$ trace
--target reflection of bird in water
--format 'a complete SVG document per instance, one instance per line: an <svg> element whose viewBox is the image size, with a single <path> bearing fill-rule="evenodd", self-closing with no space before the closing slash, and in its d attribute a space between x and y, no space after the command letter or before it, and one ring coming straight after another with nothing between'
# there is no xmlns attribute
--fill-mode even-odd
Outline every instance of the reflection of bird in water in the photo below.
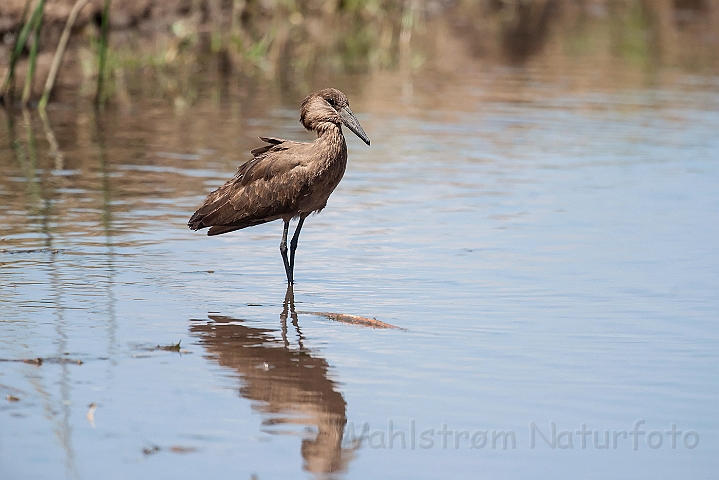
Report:
<svg viewBox="0 0 719 480"><path fill-rule="evenodd" d="M254 158L241 166L234 178L210 194L202 205L189 220L188 226L193 230L209 227L208 235L217 235L280 219L284 221L283 235L280 248L289 285L293 283L294 260L298 239L304 220L310 213L318 212L324 208L330 195L339 183L345 171L347 159L347 148L341 125L345 125L368 145L370 141L350 109L347 97L336 89L328 88L311 94L302 102L300 120L306 129L317 132L317 139L309 144L268 137L261 137L268 145L251 150ZM291 240L289 260L287 254L287 236L291 218L299 218L295 232Z"/></svg>
<svg viewBox="0 0 719 480"><path fill-rule="evenodd" d="M211 358L221 366L233 368L239 372L241 381L240 395L253 401L253 407L265 417L263 421L268 433L284 433L277 430L277 426L299 424L316 431L315 437L303 439L301 450L305 470L319 475L346 471L353 454L354 448L343 448L342 443L346 421L346 402L333 381L328 376L329 365L326 360L304 346L304 338L300 330L295 310L292 286L288 287L281 315L281 338L277 338L275 330L251 327L240 320L222 316L209 316L214 322L198 323L191 326L191 332L198 337ZM293 346L288 339L287 319L288 309L297 337L297 346Z"/></svg>

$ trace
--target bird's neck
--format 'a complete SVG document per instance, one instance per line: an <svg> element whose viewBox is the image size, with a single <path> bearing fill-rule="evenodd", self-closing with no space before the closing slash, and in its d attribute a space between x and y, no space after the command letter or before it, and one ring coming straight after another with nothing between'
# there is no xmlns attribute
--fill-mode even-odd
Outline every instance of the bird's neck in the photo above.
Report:
<svg viewBox="0 0 719 480"><path fill-rule="evenodd" d="M317 142L325 144L330 158L334 158L346 156L346 151L347 151L345 139L342 132L341 126L330 122L324 122L317 124L314 130L317 132Z"/></svg>
<svg viewBox="0 0 719 480"><path fill-rule="evenodd" d="M338 125L332 122L319 122L313 126L312 130L316 131L318 138L329 135L332 136L332 135L343 136L342 133L341 126Z"/></svg>

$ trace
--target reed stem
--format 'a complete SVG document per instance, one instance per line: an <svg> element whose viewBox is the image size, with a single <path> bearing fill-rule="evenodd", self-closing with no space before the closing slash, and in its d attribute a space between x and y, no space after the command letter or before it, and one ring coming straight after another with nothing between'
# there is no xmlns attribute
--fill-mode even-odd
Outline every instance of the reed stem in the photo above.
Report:
<svg viewBox="0 0 719 480"><path fill-rule="evenodd" d="M28 103L31 95L37 60L37 54L39 46L40 35L43 22L42 10L44 9L45 0L40 0L38 7L41 11L33 27L34 36L33 37L33 41L30 52L28 72L27 73L22 98L22 103L25 107Z"/></svg>
<svg viewBox="0 0 719 480"><path fill-rule="evenodd" d="M44 110L48 102L50 94L53 88L62 59L69 39L70 33L80 11L90 0L77 0L71 11L60 39L48 76L41 99L38 106L39 110Z"/></svg>
<svg viewBox="0 0 719 480"><path fill-rule="evenodd" d="M14 75L16 64L19 59L20 55L29 35L31 26L34 24L35 16L38 11L37 6L34 10L30 20L26 23L27 13L29 10L30 0L27 0L23 14L20 32L16 38L15 44L10 57L8 70L6 76L0 89L0 98L4 99L10 95L11 95L14 84ZM44 4L44 0L40 0L38 5Z"/></svg>
<svg viewBox="0 0 719 480"><path fill-rule="evenodd" d="M101 27L100 42L98 56L98 72L97 87L95 101L96 106L99 106L102 102L103 98L104 82L106 74L106 67L109 38L109 24L110 6L111 0L104 0L104 4L101 21Z"/></svg>

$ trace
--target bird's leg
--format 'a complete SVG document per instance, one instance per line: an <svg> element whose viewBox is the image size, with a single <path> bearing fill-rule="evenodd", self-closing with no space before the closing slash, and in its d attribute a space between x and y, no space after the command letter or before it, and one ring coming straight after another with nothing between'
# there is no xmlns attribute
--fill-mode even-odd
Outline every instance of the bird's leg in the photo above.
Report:
<svg viewBox="0 0 719 480"><path fill-rule="evenodd" d="M300 217L290 244L290 255L289 266L290 278L294 277L293 276L294 264L295 256L295 252L297 248L299 235L304 221L304 217ZM294 283L291 280L290 283Z"/></svg>
<svg viewBox="0 0 719 480"><path fill-rule="evenodd" d="M292 277L292 273L288 259L287 254L287 238L289 226L289 221L285 221L283 228L283 234L282 239L280 245L280 250L286 272L287 279L290 286L293 282Z"/></svg>

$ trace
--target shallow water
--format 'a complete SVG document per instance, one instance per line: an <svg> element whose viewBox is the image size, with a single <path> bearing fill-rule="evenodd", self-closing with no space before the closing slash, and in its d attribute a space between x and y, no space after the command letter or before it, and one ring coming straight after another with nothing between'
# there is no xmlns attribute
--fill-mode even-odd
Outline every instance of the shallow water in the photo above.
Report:
<svg viewBox="0 0 719 480"><path fill-rule="evenodd" d="M369 149L348 132L349 169L324 212L308 219L299 242L294 302L288 302L279 250L280 222L212 238L187 230L186 220L207 194L232 175L262 134L309 140L296 119L301 95L276 96L270 88L207 91L190 106L147 100L99 114L56 106L45 121L35 114L0 114L0 215L5 221L0 236L0 478L324 478L331 472L346 478L551 478L709 478L718 470L719 330L719 77L673 73L662 82L571 89L572 77L559 82L544 70L498 68L489 75L453 79L444 89L429 81L409 87L398 78L378 78L361 89L356 79L338 80L373 143ZM402 328L376 329L337 322L310 312L333 312L375 318Z"/></svg>

